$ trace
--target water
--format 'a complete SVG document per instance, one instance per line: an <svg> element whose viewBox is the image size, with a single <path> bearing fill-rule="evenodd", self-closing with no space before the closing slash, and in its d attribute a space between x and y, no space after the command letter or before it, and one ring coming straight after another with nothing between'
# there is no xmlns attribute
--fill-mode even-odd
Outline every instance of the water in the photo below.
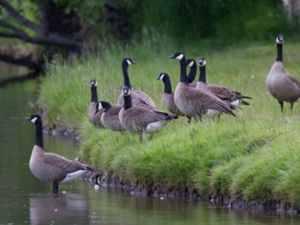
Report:
<svg viewBox="0 0 300 225"><path fill-rule="evenodd" d="M34 139L34 126L23 118L36 111L32 106L36 97L39 84L33 81L29 81L21 84L14 84L0 89L0 182L0 224L78 224L125 225L163 225L167 224L178 225L214 225L218 224L229 225L289 224L289 225L300 224L299 218L281 217L274 215L233 212L225 208L221 209L214 208L206 203L194 202L189 202L182 200L135 197L123 192L103 189L96 191L89 185L80 180L60 185L60 194L56 196L52 195L50 185L39 181L30 174L28 163ZM78 147L69 140L45 136L45 148L63 155L72 159L78 155Z"/></svg>

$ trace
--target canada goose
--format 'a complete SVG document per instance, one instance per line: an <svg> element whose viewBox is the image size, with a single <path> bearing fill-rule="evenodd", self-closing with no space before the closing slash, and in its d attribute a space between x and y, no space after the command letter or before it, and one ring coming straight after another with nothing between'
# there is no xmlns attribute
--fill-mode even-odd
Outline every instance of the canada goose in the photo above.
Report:
<svg viewBox="0 0 300 225"><path fill-rule="evenodd" d="M232 90L226 87L219 85L210 84L206 83L206 61L204 57L203 57L198 60L199 65L199 79L196 85L196 88L207 92L207 91L211 93L222 100L227 102L229 103L231 107L236 108L241 104L245 105L249 105L249 103L244 100L245 98L250 99L251 99L251 97L245 96L238 92Z"/></svg>
<svg viewBox="0 0 300 225"><path fill-rule="evenodd" d="M278 35L276 39L277 49L277 54L276 61L274 62L266 79L266 84L271 95L278 100L281 108L281 112L283 112L284 102L290 102L291 113L292 112L294 103L300 96L300 82L285 71L283 63L283 47L284 39L283 35Z"/></svg>
<svg viewBox="0 0 300 225"><path fill-rule="evenodd" d="M104 128L103 124L101 122L101 117L102 111L100 110L99 112L97 109L98 96L97 95L97 82L96 80L92 80L90 81L91 95L91 99L88 110L88 117L91 123L95 126L99 128Z"/></svg>
<svg viewBox="0 0 300 225"><path fill-rule="evenodd" d="M25 118L35 125L36 128L35 141L32 151L29 164L30 169L33 175L42 181L48 182L52 182L52 189L53 193L58 193L58 184L61 182L67 182L76 178L80 177L84 174L88 172L92 172L94 170L86 165L82 163L75 161L70 160L64 157L54 153L45 152L43 144L42 121L41 116L33 114L29 117Z"/></svg>
<svg viewBox="0 0 300 225"><path fill-rule="evenodd" d="M157 79L163 81L164 85L164 90L163 97L162 101L164 105L168 110L170 112L179 116L184 116L184 114L179 110L175 104L174 99L174 94L172 91L171 81L169 76L167 73L161 72L163 73L160 73ZM191 118L187 116L188 120L189 123L191 119Z"/></svg>
<svg viewBox="0 0 300 225"><path fill-rule="evenodd" d="M190 69L190 71L188 75L187 76L187 81L188 79L189 86L194 87L196 87L196 84L192 83L194 80L196 76L197 69L197 65L195 60L193 59L186 59L186 63Z"/></svg>
<svg viewBox="0 0 300 225"><path fill-rule="evenodd" d="M101 121L104 127L111 130L116 131L121 131L119 132L125 131L124 127L121 124L118 116L122 106L115 105L111 105L110 103L104 101L100 101L99 103L98 101L98 110L103 110L103 112L101 116Z"/></svg>
<svg viewBox="0 0 300 225"><path fill-rule="evenodd" d="M138 90L136 90L132 89L128 73L128 69L129 65L134 64L136 64L129 58L124 58L122 62L122 69L124 80L124 86L129 87L127 88L131 89L132 103L134 105L136 105L152 109L155 109L156 107L155 103L154 102L145 92ZM118 105L122 105L121 106L124 104L124 100L123 95L121 90L121 93L118 99Z"/></svg>
<svg viewBox="0 0 300 225"><path fill-rule="evenodd" d="M143 133L145 132L149 133L153 133L158 131L162 129L162 127L172 120L179 118L175 115L171 115L167 113L159 111L153 110L138 106L132 104L131 94L131 90L127 87L123 87L123 91L122 89L124 100L124 104L119 114L119 118L121 123L126 130L133 133L137 133L142 141Z"/></svg>
<svg viewBox="0 0 300 225"><path fill-rule="evenodd" d="M186 64L185 55L181 52L177 52L169 57L180 61L180 80L176 87L174 95L174 100L176 105L179 109L183 113L188 116L193 117L197 120L202 120L202 115L215 116L219 115L222 113L230 114L236 116L231 110L230 106L212 94L210 93L206 93L198 89L189 86L186 75Z"/></svg>

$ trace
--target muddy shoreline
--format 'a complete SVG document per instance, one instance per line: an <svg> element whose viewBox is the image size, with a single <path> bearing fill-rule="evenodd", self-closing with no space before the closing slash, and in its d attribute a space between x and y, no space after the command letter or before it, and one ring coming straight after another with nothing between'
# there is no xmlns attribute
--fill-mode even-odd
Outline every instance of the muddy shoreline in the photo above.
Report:
<svg viewBox="0 0 300 225"><path fill-rule="evenodd" d="M92 178L96 174L89 174L84 178L93 186L97 185L101 188L112 189L117 189L121 191L124 191L134 196L155 197L162 199L169 198L177 198L195 201L207 201L215 207L225 207L234 210L252 211L261 213L270 212L278 214L296 215L300 215L300 209L293 207L289 202L281 202L271 198L252 200L248 201L244 199L242 195L238 195L232 196L220 194L201 194L197 188L187 186L175 189L162 184L163 185L149 185L133 182L126 178L123 178L113 173L98 171L97 183ZM80 140L80 134L72 130L66 129L60 126L54 127L44 126L43 132L48 135L53 136L57 136L67 138L77 144Z"/></svg>

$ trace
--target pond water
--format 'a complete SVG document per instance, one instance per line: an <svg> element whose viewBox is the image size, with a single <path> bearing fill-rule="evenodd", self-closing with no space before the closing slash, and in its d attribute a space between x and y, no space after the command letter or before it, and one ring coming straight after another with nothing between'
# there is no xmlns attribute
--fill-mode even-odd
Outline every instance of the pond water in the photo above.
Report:
<svg viewBox="0 0 300 225"><path fill-rule="evenodd" d="M0 192L0 224L79 224L126 225L146 225L150 224L163 225L167 224L178 225L213 225L220 224L227 225L288 224L300 224L299 218L262 214L256 214L248 212L233 212L228 209L211 207L208 203L194 202L182 200L152 198L131 196L127 193L116 190L109 190L101 189L96 191L89 185L80 180L60 185L60 195L52 195L50 185L39 181L31 175L28 164L34 140L34 127L23 118L35 111L33 107L39 85L37 81L30 81L19 84L12 84L0 89ZM61 138L45 136L45 148L63 155L72 159L78 155L78 147L69 140Z"/></svg>

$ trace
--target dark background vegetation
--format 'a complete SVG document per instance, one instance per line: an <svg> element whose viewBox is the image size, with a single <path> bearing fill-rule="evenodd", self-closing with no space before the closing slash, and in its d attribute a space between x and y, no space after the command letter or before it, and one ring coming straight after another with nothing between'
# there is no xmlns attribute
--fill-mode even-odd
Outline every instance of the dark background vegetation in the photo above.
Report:
<svg viewBox="0 0 300 225"><path fill-rule="evenodd" d="M196 43L205 40L213 40L219 43L228 43L232 42L269 40L279 33L295 37L299 32L299 26L296 16L289 20L287 16L287 12L281 0L254 0L250 1L244 0L153 0L149 1L141 0L31 0L27 1L13 0L9 1L0 0L0 36L3 44L0 49L0 60L7 62L25 66L37 73L41 72L45 59L50 60L57 53L61 53L66 56L81 54L85 49L89 49L102 44L113 44L119 42L127 44L135 42L150 36L158 41L161 37L166 36L179 43L190 42ZM36 44L40 47L31 47ZM30 43L29 46L23 43Z"/></svg>

